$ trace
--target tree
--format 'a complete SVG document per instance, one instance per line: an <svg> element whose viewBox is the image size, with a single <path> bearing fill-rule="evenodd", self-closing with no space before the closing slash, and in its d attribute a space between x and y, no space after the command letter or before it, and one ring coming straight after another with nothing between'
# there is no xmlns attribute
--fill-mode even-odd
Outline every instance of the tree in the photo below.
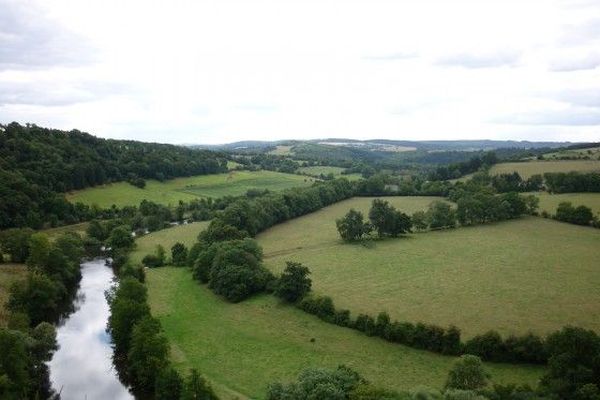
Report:
<svg viewBox="0 0 600 400"><path fill-rule="evenodd" d="M471 355L463 355L455 362L448 375L445 387L448 389L473 390L479 389L483 387L487 384L488 375L484 369L483 364L479 357Z"/></svg>
<svg viewBox="0 0 600 400"><path fill-rule="evenodd" d="M102 224L97 220L91 220L86 230L86 232L87 236L92 237L100 241L103 241L107 239L108 235Z"/></svg>
<svg viewBox="0 0 600 400"><path fill-rule="evenodd" d="M56 316L58 306L60 299L60 293L56 284L49 277L37 272L29 274L26 280L21 282L15 282L10 290L10 297L8 303L8 309L14 312L23 312L28 316L32 325L36 325L44 321L51 320Z"/></svg>
<svg viewBox="0 0 600 400"><path fill-rule="evenodd" d="M192 369L188 377L185 382L182 396L180 400L218 400L218 397L214 393L211 387L205 379L196 369Z"/></svg>
<svg viewBox="0 0 600 400"><path fill-rule="evenodd" d="M296 262L286 261L286 267L279 280L275 293L279 297L288 302L295 302L302 298L310 291L312 282L308 276L310 273L309 269L300 263Z"/></svg>
<svg viewBox="0 0 600 400"><path fill-rule="evenodd" d="M230 264L214 267L211 272L209 286L215 293L221 295L231 302L239 302L247 298L253 294L262 291L265 287L270 275L263 267L257 268L251 268L247 266Z"/></svg>
<svg viewBox="0 0 600 400"><path fill-rule="evenodd" d="M160 371L156 379L155 392L155 398L162 400L180 400L182 395L183 387L183 380L177 371L173 367L168 367Z"/></svg>
<svg viewBox="0 0 600 400"><path fill-rule="evenodd" d="M188 250L183 243L177 242L171 248L172 261L173 265L180 266L184 266L186 263L188 254Z"/></svg>
<svg viewBox="0 0 600 400"><path fill-rule="evenodd" d="M411 218L412 220L412 224L416 230L421 231L425 231L428 227L427 216L425 212L423 211L418 211L413 214Z"/></svg>
<svg viewBox="0 0 600 400"><path fill-rule="evenodd" d="M362 213L353 209L351 209L343 218L336 221L337 230L344 241L356 241L361 239L365 235L369 233L371 229L369 224L364 222L364 218Z"/></svg>
<svg viewBox="0 0 600 400"><path fill-rule="evenodd" d="M45 234L39 233L35 233L30 237L29 242L29 256L26 262L29 267L34 268L42 269L48 264L48 260L50 251L50 244L48 238Z"/></svg>
<svg viewBox="0 0 600 400"><path fill-rule="evenodd" d="M0 233L0 247L3 252L9 254L12 263L21 263L25 262L29 255L29 240L34 231L29 228L14 228L1 232Z"/></svg>
<svg viewBox="0 0 600 400"><path fill-rule="evenodd" d="M0 328L0 397L4 399L15 400L22 399L30 386L29 367L31 361L27 351L27 336L19 332Z"/></svg>
<svg viewBox="0 0 600 400"><path fill-rule="evenodd" d="M436 201L431 203L427 212L427 216L429 225L432 229L439 228L451 228L455 227L456 223L456 213L448 203L441 201Z"/></svg>
<svg viewBox="0 0 600 400"><path fill-rule="evenodd" d="M168 364L168 356L169 348L166 338L161 334L159 321L149 316L146 316L134 324L131 336L131 343L127 359L128 371L134 383L134 387L142 393L154 393L157 378L161 370L165 368Z"/></svg>
<svg viewBox="0 0 600 400"><path fill-rule="evenodd" d="M111 232L108 238L107 243L108 246L114 249L126 249L131 248L134 244L134 239L131 234L131 228L127 226L123 225L114 228Z"/></svg>
<svg viewBox="0 0 600 400"><path fill-rule="evenodd" d="M540 385L544 393L554 395L562 399L578 399L576 393L583 390L584 386L588 384L593 384L597 385L600 381L600 337L593 331L568 326L550 335L545 342L549 357L547 374L542 377ZM591 389L587 388L586 392Z"/></svg>
<svg viewBox="0 0 600 400"><path fill-rule="evenodd" d="M369 214L369 218L371 225L377 232L380 238L388 235L395 237L403 233L409 232L412 225L411 220L409 216L397 210L386 201L379 199L374 199Z"/></svg>

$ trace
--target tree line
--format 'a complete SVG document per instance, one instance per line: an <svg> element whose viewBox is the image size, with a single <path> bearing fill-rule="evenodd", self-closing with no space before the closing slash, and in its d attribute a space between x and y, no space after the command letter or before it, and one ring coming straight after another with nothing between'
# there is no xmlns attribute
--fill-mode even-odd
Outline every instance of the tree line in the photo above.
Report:
<svg viewBox="0 0 600 400"><path fill-rule="evenodd" d="M76 130L65 131L43 128L33 125L22 125L15 122L0 126L0 228L29 226L37 229L43 222L72 223L77 221L77 207L67 202L61 193L106 183L126 180L141 186L139 179L151 179L164 180L176 177L218 173L227 171L225 156L211 151L195 150L179 146L131 141L102 139Z"/></svg>
<svg viewBox="0 0 600 400"><path fill-rule="evenodd" d="M70 306L81 276L79 263L84 254L83 242L77 234L69 233L62 235L51 242L45 234L35 233L29 229L3 231L0 239L2 250L10 253L14 262L23 262L27 263L28 273L24 280L16 282L10 287L7 308L9 312L7 327L0 329L0 399L48 398L53 394L49 380L48 362L57 348L56 331L53 325L60 316L71 311Z"/></svg>

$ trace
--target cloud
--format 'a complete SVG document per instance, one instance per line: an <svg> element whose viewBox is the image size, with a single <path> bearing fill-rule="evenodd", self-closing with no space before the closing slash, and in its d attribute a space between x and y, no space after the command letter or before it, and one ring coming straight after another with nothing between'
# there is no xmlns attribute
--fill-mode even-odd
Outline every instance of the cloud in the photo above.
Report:
<svg viewBox="0 0 600 400"><path fill-rule="evenodd" d="M551 111L529 112L504 116L493 120L492 122L504 124L523 125L537 125L560 126L596 126L600 125L600 110L588 109L583 109L572 109L556 111Z"/></svg>
<svg viewBox="0 0 600 400"><path fill-rule="evenodd" d="M560 59L553 60L550 64L550 70L557 72L567 72L583 70L588 70L593 69L600 66L600 53L591 53L583 56L577 57L571 57L567 56Z"/></svg>
<svg viewBox="0 0 600 400"><path fill-rule="evenodd" d="M384 54L378 55L374 55L366 56L362 57L363 60L374 61L396 61L410 59L418 57L418 53L414 52L397 52L395 53Z"/></svg>
<svg viewBox="0 0 600 400"><path fill-rule="evenodd" d="M515 66L520 58L520 54L515 51L501 51L494 53L457 53L441 57L436 60L436 65L455 66L466 68L491 68L507 66Z"/></svg>
<svg viewBox="0 0 600 400"><path fill-rule="evenodd" d="M0 70L13 69L27 69L43 67L70 66L86 64L92 60L92 55L89 43L60 24L56 23L47 17L39 7L31 7L31 3L12 0L0 0L0 53Z"/></svg>
<svg viewBox="0 0 600 400"><path fill-rule="evenodd" d="M559 42L566 45L570 45L574 44L579 45L600 39L600 18L593 18L595 19L590 19L581 24L575 25L568 25L564 27L563 32L559 40Z"/></svg>
<svg viewBox="0 0 600 400"><path fill-rule="evenodd" d="M583 89L563 90L557 95L557 99L561 101L566 102L572 105L579 106L598 108L600 108L600 88L594 88L590 89Z"/></svg>

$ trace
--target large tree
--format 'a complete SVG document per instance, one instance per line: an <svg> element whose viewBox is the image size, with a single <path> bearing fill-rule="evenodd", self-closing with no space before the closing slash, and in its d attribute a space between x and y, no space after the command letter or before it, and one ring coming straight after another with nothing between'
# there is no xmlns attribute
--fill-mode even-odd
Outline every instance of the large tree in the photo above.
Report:
<svg viewBox="0 0 600 400"><path fill-rule="evenodd" d="M364 218L362 213L353 209L351 209L343 218L336 220L337 230L344 241L356 241L361 239L365 235L369 233L371 229L370 225L364 221Z"/></svg>
<svg viewBox="0 0 600 400"><path fill-rule="evenodd" d="M309 269L300 263L296 262L288 261L286 263L286 267L279 280L275 293L279 297L288 302L295 302L301 299L310 291L312 283L310 278L308 276L310 273Z"/></svg>

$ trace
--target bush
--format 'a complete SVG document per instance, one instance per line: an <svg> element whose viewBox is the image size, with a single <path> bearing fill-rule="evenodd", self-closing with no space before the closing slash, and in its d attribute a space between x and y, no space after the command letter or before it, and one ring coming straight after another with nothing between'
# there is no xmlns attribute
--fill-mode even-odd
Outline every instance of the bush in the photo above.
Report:
<svg viewBox="0 0 600 400"><path fill-rule="evenodd" d="M229 301L236 303L245 299L256 293L263 291L272 276L269 271L263 267L257 268L250 268L246 266L228 264L230 265L220 266L213 268L210 274L210 279L209 286L215 293L224 297Z"/></svg>
<svg viewBox="0 0 600 400"><path fill-rule="evenodd" d="M288 302L295 302L301 299L310 291L312 282L308 276L310 273L309 269L300 263L287 261L286 263L286 267L279 280L275 292L276 296Z"/></svg>
<svg viewBox="0 0 600 400"><path fill-rule="evenodd" d="M452 368L449 372L445 387L447 389L474 390L482 388L486 385L489 376L484 369L483 364L480 358L472 355L467 354L460 357L454 364Z"/></svg>
<svg viewBox="0 0 600 400"><path fill-rule="evenodd" d="M172 262L174 266L183 266L187 263L188 250L183 243L178 242L171 247Z"/></svg>

